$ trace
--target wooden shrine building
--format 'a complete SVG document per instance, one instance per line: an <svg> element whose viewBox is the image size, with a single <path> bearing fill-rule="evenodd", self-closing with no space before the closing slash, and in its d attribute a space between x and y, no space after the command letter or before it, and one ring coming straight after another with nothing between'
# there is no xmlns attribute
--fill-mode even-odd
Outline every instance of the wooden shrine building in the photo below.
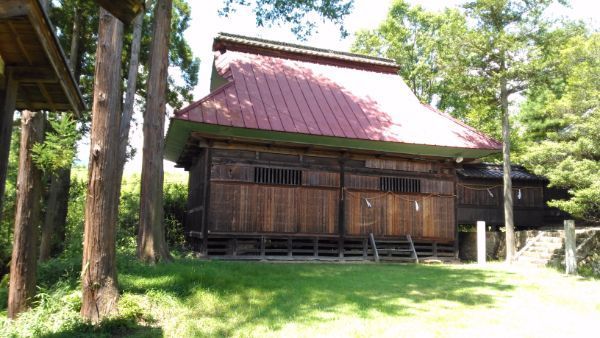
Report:
<svg viewBox="0 0 600 338"><path fill-rule="evenodd" d="M472 225L479 220L485 220L486 224L497 228L503 226L504 222L503 195L503 165L484 163L460 165L457 169L458 180L457 187L457 224ZM513 165L511 169L511 177L513 185L513 206L515 227L519 229L533 229L545 226L562 225L562 221L569 216L556 208L548 207L547 202L553 199L563 199L568 197L567 191L548 187L548 179L531 173L521 166Z"/></svg>
<svg viewBox="0 0 600 338"><path fill-rule="evenodd" d="M370 255L415 259L417 255L453 255L456 242L456 159L467 161L499 152L502 147L499 143L446 114L421 104L398 75L398 65L390 60L314 48L228 34L221 34L213 41L215 55L210 95L175 113L166 136L166 158L189 171L189 216L186 223L186 231L192 244L209 256L264 257L295 258L326 257L363 259Z"/></svg>

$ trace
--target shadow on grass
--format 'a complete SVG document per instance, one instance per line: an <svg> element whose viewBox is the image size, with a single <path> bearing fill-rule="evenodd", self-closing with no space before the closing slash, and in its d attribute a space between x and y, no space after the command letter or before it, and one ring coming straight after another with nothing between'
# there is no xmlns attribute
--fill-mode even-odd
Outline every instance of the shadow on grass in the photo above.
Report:
<svg viewBox="0 0 600 338"><path fill-rule="evenodd" d="M144 297L154 302L153 309L140 308L139 316L145 316L144 311L162 311L169 316L183 314L177 323L190 326L189 334L199 336L229 336L251 332L260 325L276 331L291 322L318 325L334 318L370 318L385 315L401 318L409 318L437 311L441 308L464 307L492 307L503 298L509 297L516 284L510 283L514 276L511 272L480 270L473 267L431 266L407 264L358 264L280 263L205 261L178 259L171 264L143 265L131 257L119 256L119 282L121 290L132 297ZM80 322L68 325L60 332L42 337L163 337L165 328L146 326L131 318L116 318L96 327ZM78 261L42 265L40 283L50 288L56 282L67 283L73 291L80 287L76 273L80 267ZM159 295L167 295L176 302L165 301Z"/></svg>
<svg viewBox="0 0 600 338"><path fill-rule="evenodd" d="M122 319L104 320L100 326L95 327L90 324L81 323L57 333L43 334L38 337L49 338L94 337L130 337L159 338L164 336L164 331L160 328L138 325Z"/></svg>
<svg viewBox="0 0 600 338"><path fill-rule="evenodd" d="M440 266L385 264L276 264L252 262L211 262L188 260L179 260L172 264L145 267L135 264L128 264L121 274L120 279L124 291L133 294L144 294L150 290L158 291L172 296L189 309L192 316L216 318L222 325L216 335L231 335L245 329L250 330L257 325L264 325L276 330L291 321L322 322L324 313L350 314L364 319L381 314L393 316L410 316L430 310L428 306L438 301L455 303L465 306L493 306L498 299L506 297L515 286L509 282L512 273ZM201 305L206 291L216 298L216 303L206 308Z"/></svg>

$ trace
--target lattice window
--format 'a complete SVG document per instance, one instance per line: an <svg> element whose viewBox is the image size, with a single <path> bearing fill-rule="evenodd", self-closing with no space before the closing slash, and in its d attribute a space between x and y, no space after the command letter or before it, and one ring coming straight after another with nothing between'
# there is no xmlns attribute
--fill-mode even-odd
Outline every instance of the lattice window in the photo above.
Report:
<svg viewBox="0 0 600 338"><path fill-rule="evenodd" d="M302 181L302 170L290 169L271 168L265 167L254 167L254 182L261 184L288 185L301 185Z"/></svg>
<svg viewBox="0 0 600 338"><path fill-rule="evenodd" d="M409 193L421 193L421 180L417 179L410 178L390 177L380 177L379 184L380 182L380 190L385 191Z"/></svg>

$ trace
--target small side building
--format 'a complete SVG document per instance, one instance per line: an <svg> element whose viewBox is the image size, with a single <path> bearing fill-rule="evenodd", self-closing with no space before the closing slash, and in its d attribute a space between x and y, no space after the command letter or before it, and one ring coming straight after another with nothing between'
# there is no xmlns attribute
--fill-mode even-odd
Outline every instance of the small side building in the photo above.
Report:
<svg viewBox="0 0 600 338"><path fill-rule="evenodd" d="M485 221L487 225L495 227L503 226L504 222L503 195L503 168L501 164L480 163L460 165L456 171L458 176L457 191L457 220L460 225L473 225L478 221ZM566 197L566 192L561 190L548 188L548 180L544 177L528 172L523 166L513 165L511 169L512 188L514 208L514 217L515 227L522 229L532 229L544 226L551 226L559 223L568 216L555 208L548 207L547 202L553 199Z"/></svg>
<svg viewBox="0 0 600 338"><path fill-rule="evenodd" d="M420 256L454 254L457 235L456 218L456 158L471 160L499 152L501 144L444 113L421 104L398 75L398 65L389 60L221 33L214 41L215 56L210 95L174 113L166 138L166 158L189 171L189 194L186 230L190 243L206 255L245 258L270 257L328 257L365 259L373 253L369 234L377 241L390 244L389 255L411 240Z"/></svg>

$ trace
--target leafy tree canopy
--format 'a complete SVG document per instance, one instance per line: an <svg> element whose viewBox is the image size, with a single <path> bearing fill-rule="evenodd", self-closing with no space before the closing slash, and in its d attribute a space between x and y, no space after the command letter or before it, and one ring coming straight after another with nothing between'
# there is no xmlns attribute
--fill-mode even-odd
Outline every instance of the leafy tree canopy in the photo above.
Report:
<svg viewBox="0 0 600 338"><path fill-rule="evenodd" d="M354 0L295 0L291 1L287 0L224 0L223 6L219 12L220 15L227 16L234 12L239 6L251 7L256 18L256 25L259 27L288 23L292 25L292 32L301 39L305 38L316 30L317 23L316 18L321 17L324 21L327 20L332 22L340 28L340 34L345 37L348 34L343 24L344 17L350 13L352 9Z"/></svg>
<svg viewBox="0 0 600 338"><path fill-rule="evenodd" d="M527 142L526 151L521 155L523 162L537 173L548 177L552 186L569 190L571 198L567 200L552 201L551 205L556 206L574 215L591 221L600 222L600 156L600 33L572 37L568 42L560 46L560 50L555 56L555 67L566 74L563 85L557 86L551 83L544 89L538 88L527 96L520 116L522 123L522 133Z"/></svg>

